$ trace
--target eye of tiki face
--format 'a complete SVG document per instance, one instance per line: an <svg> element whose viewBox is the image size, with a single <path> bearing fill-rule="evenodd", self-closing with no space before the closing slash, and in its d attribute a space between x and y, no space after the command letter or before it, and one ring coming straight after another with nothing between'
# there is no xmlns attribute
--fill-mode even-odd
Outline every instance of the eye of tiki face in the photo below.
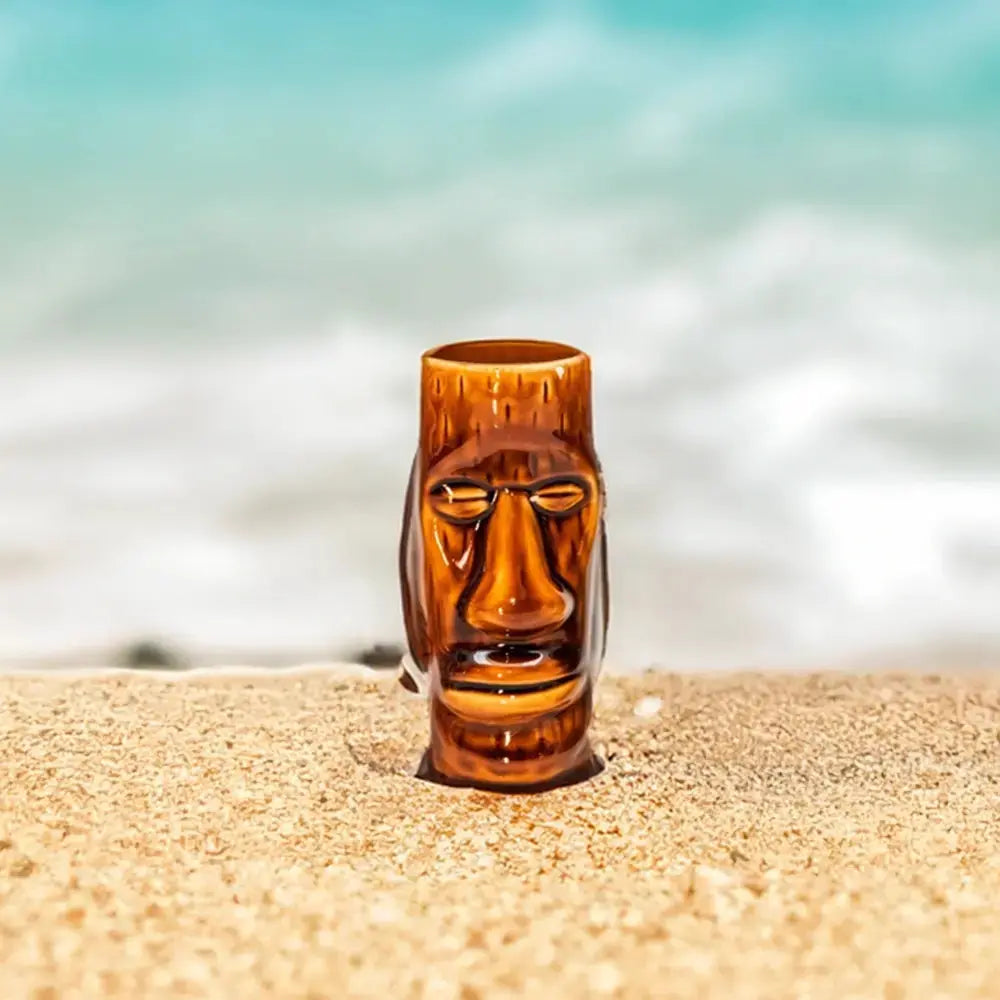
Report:
<svg viewBox="0 0 1000 1000"><path fill-rule="evenodd" d="M551 480L537 485L532 489L530 498L532 504L536 510L550 517L565 517L577 512L588 499L587 489L583 482L573 479L560 478Z"/></svg>
<svg viewBox="0 0 1000 1000"><path fill-rule="evenodd" d="M453 524L470 525L481 521L490 514L495 504L498 488L475 480L464 478L454 478L438 482L429 492L430 503L439 516ZM499 488L518 493L526 494L536 512L550 518L563 518L575 513L588 501L589 493L585 482L572 478L555 478L534 484L505 486Z"/></svg>
<svg viewBox="0 0 1000 1000"><path fill-rule="evenodd" d="M432 507L439 516L453 523L467 525L479 521L489 513L495 501L496 491L488 485L468 479L453 479L440 482L431 489L429 496Z"/></svg>

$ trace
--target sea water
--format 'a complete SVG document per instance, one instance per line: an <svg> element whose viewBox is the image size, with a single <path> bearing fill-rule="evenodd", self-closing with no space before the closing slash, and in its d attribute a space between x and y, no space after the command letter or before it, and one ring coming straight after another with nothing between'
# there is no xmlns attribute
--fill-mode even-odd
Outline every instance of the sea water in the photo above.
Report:
<svg viewBox="0 0 1000 1000"><path fill-rule="evenodd" d="M0 7L0 659L62 658L153 635L192 649L302 655L401 636L395 547L416 427L419 352L434 343L474 337L541 337L573 342L594 355L598 446L608 482L612 594L611 660L622 667L817 666L891 658L949 666L1000 648L1000 7L966 0L815 4L739 3L410 3L12 1Z"/></svg>

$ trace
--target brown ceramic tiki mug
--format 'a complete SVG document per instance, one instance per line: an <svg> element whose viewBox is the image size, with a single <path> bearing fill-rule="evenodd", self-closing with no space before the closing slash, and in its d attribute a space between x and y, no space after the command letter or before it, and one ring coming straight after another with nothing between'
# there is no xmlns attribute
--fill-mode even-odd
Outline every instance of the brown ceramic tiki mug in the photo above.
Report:
<svg viewBox="0 0 1000 1000"><path fill-rule="evenodd" d="M431 722L430 743L420 769L423 776L451 784L507 789L544 788L592 775L599 767L588 742L594 687L604 650L608 605L603 483L592 439L590 358L576 348L529 339L459 342L429 351L422 357L420 439L406 500L400 556L403 608L410 652L401 679L408 688L429 693Z"/></svg>

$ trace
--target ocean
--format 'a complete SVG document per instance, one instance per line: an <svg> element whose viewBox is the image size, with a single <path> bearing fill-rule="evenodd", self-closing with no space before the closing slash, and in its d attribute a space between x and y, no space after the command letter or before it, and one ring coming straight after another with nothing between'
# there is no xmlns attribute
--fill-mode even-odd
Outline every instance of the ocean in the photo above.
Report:
<svg viewBox="0 0 1000 1000"><path fill-rule="evenodd" d="M1000 6L967 0L785 5L772 2L408 3L10 1L0 7L0 663L71 662L153 636L203 659L313 658L402 637L395 556L405 483L415 443L419 352L440 342L478 337L541 337L573 342L594 356L597 440L609 489L612 601L609 661L617 666L691 669L1000 663Z"/></svg>

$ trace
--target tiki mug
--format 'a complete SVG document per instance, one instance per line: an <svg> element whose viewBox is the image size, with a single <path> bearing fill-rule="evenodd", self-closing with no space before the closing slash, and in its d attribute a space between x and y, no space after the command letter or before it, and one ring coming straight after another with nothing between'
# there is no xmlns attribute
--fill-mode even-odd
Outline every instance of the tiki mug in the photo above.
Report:
<svg viewBox="0 0 1000 1000"><path fill-rule="evenodd" d="M444 783L502 789L539 789L578 780L600 769L588 742L594 687L604 650L608 608L603 483L592 439L590 358L566 345L535 341L500 340L456 343L427 352L422 359L419 445L406 498L400 554L403 609L410 652L400 679L407 688L429 694L431 739L419 773Z"/></svg>

